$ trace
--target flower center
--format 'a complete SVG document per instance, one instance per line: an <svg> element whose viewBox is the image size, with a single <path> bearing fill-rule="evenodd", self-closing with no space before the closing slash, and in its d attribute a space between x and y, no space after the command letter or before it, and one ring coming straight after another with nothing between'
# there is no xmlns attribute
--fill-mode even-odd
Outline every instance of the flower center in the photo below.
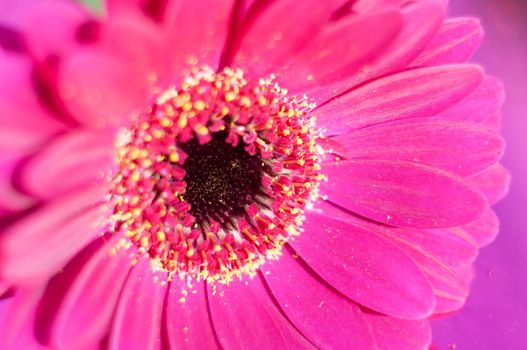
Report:
<svg viewBox="0 0 527 350"><path fill-rule="evenodd" d="M318 197L318 185L321 179L319 161L321 152L316 142L318 135L313 126L314 120L306 118L306 113L314 106L303 99L291 97L271 79L261 79L255 82L246 80L240 70L227 69L218 73L205 68L194 72L177 88L171 88L162 93L151 107L137 116L130 128L122 132L117 149L118 170L114 178L110 195L114 210L112 221L113 232L124 237L119 241L123 247L136 246L140 254L149 256L155 268L167 271L169 275L228 283L234 276L251 275L266 259L277 257L288 238L300 232L305 207Z"/></svg>
<svg viewBox="0 0 527 350"><path fill-rule="evenodd" d="M212 135L212 140L201 146L195 139L181 146L182 150L188 155L183 167L186 172L185 180L187 188L183 197L190 205L190 213L195 218L197 223L202 225L212 218L222 224L228 222L230 217L239 217L243 215L245 207L256 200L256 194L265 194L260 190L262 175L264 171L264 164L258 155L251 155L246 152L243 144L239 144L235 147L226 142L227 132L217 132Z"/></svg>

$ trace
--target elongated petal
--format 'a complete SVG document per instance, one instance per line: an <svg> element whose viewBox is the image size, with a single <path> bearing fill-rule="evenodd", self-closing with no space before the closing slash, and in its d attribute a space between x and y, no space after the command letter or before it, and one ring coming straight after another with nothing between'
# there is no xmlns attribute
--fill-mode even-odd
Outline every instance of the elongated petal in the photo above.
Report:
<svg viewBox="0 0 527 350"><path fill-rule="evenodd" d="M113 161L113 137L106 132L72 132L57 138L29 160L18 173L17 181L24 190L33 195L44 199L53 198L69 190L83 187L87 185L102 183L104 173L111 169Z"/></svg>
<svg viewBox="0 0 527 350"><path fill-rule="evenodd" d="M31 67L30 61L19 56L11 56L4 54L0 54L0 123L2 127L0 131L0 150L2 155L15 154L23 154L32 151L49 137L59 131L62 125L44 110L32 88Z"/></svg>
<svg viewBox="0 0 527 350"><path fill-rule="evenodd" d="M431 118L413 118L415 119L393 121L361 129L335 137L333 140L345 146L349 157L356 158L414 161L446 170L464 176L475 174L494 164L501 158L504 148L504 141L498 134L477 124L457 121Z"/></svg>
<svg viewBox="0 0 527 350"><path fill-rule="evenodd" d="M489 209L485 212L483 216L467 225L461 227L461 229L475 239L476 242L482 247L487 245L491 243L496 237L499 231L499 220L497 216L494 211Z"/></svg>
<svg viewBox="0 0 527 350"><path fill-rule="evenodd" d="M483 77L481 67L473 65L452 65L410 70L374 81L350 92L318 109L312 113L318 117L319 123L328 130L327 135L340 134L350 129L355 129L394 120L421 117L431 117L460 101L476 89L481 82Z"/></svg>
<svg viewBox="0 0 527 350"><path fill-rule="evenodd" d="M169 290L169 294L167 304L167 320L165 326L169 344L171 349L176 350L182 349L186 350L203 349L221 349L214 330L207 303L206 285L204 282L196 283L191 290L185 285L178 281L174 281Z"/></svg>
<svg viewBox="0 0 527 350"><path fill-rule="evenodd" d="M427 349L431 342L432 336L430 327L427 320L404 320L371 313L373 314L365 314L368 323L371 327L374 334L377 340L379 349L393 349L404 350Z"/></svg>
<svg viewBox="0 0 527 350"><path fill-rule="evenodd" d="M426 0L411 3L401 9L403 17L403 26L399 35L386 49L383 54L378 57L372 62L365 63L359 73L337 82L331 85L310 91L309 95L314 97L321 103L332 99L360 84L370 81L379 77L395 73L405 69L422 51L438 30L443 20L445 11L444 6L440 1L432 0Z"/></svg>
<svg viewBox="0 0 527 350"><path fill-rule="evenodd" d="M437 117L451 119L460 119L477 122L483 122L498 111L505 99L505 95L503 85L497 78L486 75L482 83L469 95L464 99L439 114Z"/></svg>
<svg viewBox="0 0 527 350"><path fill-rule="evenodd" d="M89 188L82 192L76 192L58 199L22 218L7 228L0 237L0 276L4 279L15 281L29 281L33 279L39 281L48 277L58 271L64 264L69 259L88 243L100 235L101 231L100 221L104 214L101 209L100 204L104 195L95 189Z"/></svg>
<svg viewBox="0 0 527 350"><path fill-rule="evenodd" d="M305 232L299 237L290 243L300 255L318 274L339 291L358 303L376 311L395 317L410 318L424 318L432 312L435 302L432 288L424 275L410 258L392 243L376 234L345 221L329 217L313 212L309 212L304 226Z"/></svg>
<svg viewBox="0 0 527 350"><path fill-rule="evenodd" d="M61 75L60 86L60 93L64 100L66 105L73 115L83 124L93 127L98 127L110 125L118 125L131 116L132 112L139 108L145 108L144 103L147 99L148 82L141 79L140 75L134 73L130 64L123 60L98 51L80 53L65 62Z"/></svg>
<svg viewBox="0 0 527 350"><path fill-rule="evenodd" d="M467 61L472 56L479 46L483 37L483 30L479 20L475 18L453 18L445 20L435 37L427 46L410 66L412 67L437 65L451 63L458 63Z"/></svg>
<svg viewBox="0 0 527 350"><path fill-rule="evenodd" d="M425 228L449 227L469 223L482 215L487 206L485 199L481 193L462 178L435 168L415 163L396 161L356 160L358 161L343 161L324 165L323 170L329 180L321 185L321 193L328 196L328 199L358 214L380 222L402 227Z"/></svg>
<svg viewBox="0 0 527 350"><path fill-rule="evenodd" d="M197 62L201 65L207 64L214 69L218 67L222 51L229 32L232 29L230 20L233 15L235 0L195 0L191 1L179 0L175 0L168 3L165 22L169 32L172 36L170 43L170 49L173 54L174 71L177 72L183 69L188 69L188 65ZM199 17L199 26L195 21Z"/></svg>
<svg viewBox="0 0 527 350"><path fill-rule="evenodd" d="M108 348L112 350L122 349L139 350L148 349L153 350L158 349L162 349L161 330L162 315L165 296L167 289L166 284L162 284L162 281L166 281L166 275L161 274L157 275L152 272L152 268L148 259L141 259L134 268L129 276L119 299L119 303L115 312L111 331L108 343Z"/></svg>
<svg viewBox="0 0 527 350"><path fill-rule="evenodd" d="M41 337L47 344L62 348L87 348L89 344L96 347L103 337L107 334L121 290L131 267L131 259L123 252L112 253L111 249L116 246L116 238L102 245L102 238L97 244L93 244L66 266L63 272L52 279L48 285L40 303L46 307L41 309L38 319L37 329Z"/></svg>
<svg viewBox="0 0 527 350"><path fill-rule="evenodd" d="M269 262L263 266L264 277L285 314L292 323L309 339L320 348L337 349L371 349L375 342L365 322L362 311L356 304L334 290L329 286L300 259L294 258L292 249L286 248L278 262ZM331 322L332 327L327 327L328 322Z"/></svg>
<svg viewBox="0 0 527 350"><path fill-rule="evenodd" d="M0 320L0 348L7 350L15 350L19 349L30 350L45 350L45 347L38 342L34 335L34 327L35 315L42 292L42 288L20 288L15 295L10 301L6 313Z"/></svg>
<svg viewBox="0 0 527 350"><path fill-rule="evenodd" d="M304 338L291 324L278 308L259 275L245 283L241 281L234 281L226 286L218 285L214 294L209 287L208 299L214 326L220 342L223 348L237 350L253 348L258 349L314 349L315 347Z"/></svg>
<svg viewBox="0 0 527 350"><path fill-rule="evenodd" d="M497 164L472 177L468 180L480 189L485 195L490 205L494 204L501 200L507 193L509 191L511 176L508 170L501 164Z"/></svg>

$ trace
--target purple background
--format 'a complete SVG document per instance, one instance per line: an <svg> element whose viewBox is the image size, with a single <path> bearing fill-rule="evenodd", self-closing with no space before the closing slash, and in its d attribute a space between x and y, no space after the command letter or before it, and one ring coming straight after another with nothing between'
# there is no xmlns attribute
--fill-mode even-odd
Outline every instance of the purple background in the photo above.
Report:
<svg viewBox="0 0 527 350"><path fill-rule="evenodd" d="M502 222L501 233L493 244L483 249L476 263L476 275L471 294L464 309L450 318L439 320L433 322L434 342L440 350L527 350L527 164L526 160L527 140L527 0L450 0L450 16L474 15L482 19L486 35L482 46L474 59L485 67L488 72L501 78L507 91L507 100L503 110L503 131L508 145L504 161L512 174L511 193L495 207Z"/></svg>

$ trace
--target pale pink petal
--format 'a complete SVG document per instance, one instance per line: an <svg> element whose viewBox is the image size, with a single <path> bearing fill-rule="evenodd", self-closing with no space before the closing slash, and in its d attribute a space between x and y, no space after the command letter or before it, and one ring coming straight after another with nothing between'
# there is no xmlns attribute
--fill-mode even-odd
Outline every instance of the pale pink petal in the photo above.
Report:
<svg viewBox="0 0 527 350"><path fill-rule="evenodd" d="M139 350L150 349L148 350L162 349L162 335L161 328L165 297L167 290L166 281L167 277L166 274L152 272L152 267L149 259L139 259L139 261L130 274L123 289L116 309L108 342L108 349L113 350L123 349L132 350Z"/></svg>
<svg viewBox="0 0 527 350"><path fill-rule="evenodd" d="M167 301L166 320L166 331L170 348L174 350L221 349L220 345L215 334L207 303L206 284L202 282L195 283L191 289L180 281L173 281L170 287Z"/></svg>
<svg viewBox="0 0 527 350"><path fill-rule="evenodd" d="M365 313L365 317L373 332L378 344L378 349L388 349L407 350L426 349L430 345L432 336L430 327L427 320L403 320L382 315Z"/></svg>
<svg viewBox="0 0 527 350"><path fill-rule="evenodd" d="M345 221L332 218L310 211L303 226L305 230L301 236L290 242L293 247L300 255L321 277L346 296L364 306L374 310L394 317L411 318L423 318L428 316L434 308L435 300L431 286L424 275L410 258L392 243L381 236Z"/></svg>
<svg viewBox="0 0 527 350"><path fill-rule="evenodd" d="M333 140L346 148L347 152L344 156L354 159L375 159L412 161L430 165L439 168L464 176L472 175L496 163L501 157L505 146L502 138L496 133L477 124L459 121L430 118L415 118L407 120L398 120L368 127L337 136Z"/></svg>
<svg viewBox="0 0 527 350"><path fill-rule="evenodd" d="M472 56L479 46L483 37L483 31L480 22L477 18L454 18L445 20L435 37L427 46L425 49L410 66L412 67L437 65L449 63L454 63L465 62Z"/></svg>
<svg viewBox="0 0 527 350"><path fill-rule="evenodd" d="M35 149L46 139L60 130L62 125L44 110L38 99L34 89L31 73L31 62L25 58L0 53L0 123L2 127L0 131L0 149L2 155L26 153Z"/></svg>
<svg viewBox="0 0 527 350"><path fill-rule="evenodd" d="M68 260L88 243L100 235L102 231L99 220L105 216L101 209L100 204L105 195L98 190L89 188L81 192L76 192L57 199L27 215L9 226L2 233L0 237L0 275L2 279L26 283L34 283L43 280L59 270Z"/></svg>
<svg viewBox="0 0 527 350"><path fill-rule="evenodd" d="M475 65L463 64L416 69L407 71L382 78L360 87L346 94L315 110L312 114L316 116L319 123L328 130L327 135L339 134L350 129L355 129L394 120L422 117L431 117L460 101L477 88L482 79L482 71L480 67Z"/></svg>
<svg viewBox="0 0 527 350"><path fill-rule="evenodd" d="M274 300L267 290L264 282L258 274L253 280L243 281L235 280L226 286L218 284L213 292L209 287L208 300L214 327L219 340L223 348L231 350L260 349L316 349L313 345L297 331L277 306Z"/></svg>
<svg viewBox="0 0 527 350"><path fill-rule="evenodd" d="M475 221L460 228L474 239L479 245L481 247L485 246L491 243L496 237L499 231L499 220L497 216L494 211L489 209L485 213L482 217Z"/></svg>
<svg viewBox="0 0 527 350"><path fill-rule="evenodd" d="M347 79L337 82L328 87L321 88L310 92L310 96L314 97L319 101L325 101L335 97L357 85L388 74L400 71L407 67L420 53L437 32L443 20L445 11L444 6L440 1L432 0L425 0L423 1L413 2L402 8L404 23L402 30L397 39L392 42L386 49L384 54L380 55L377 59L364 65L359 73L351 76ZM334 59L341 59L337 57Z"/></svg>
<svg viewBox="0 0 527 350"><path fill-rule="evenodd" d="M262 267L264 277L285 314L295 327L318 347L326 349L371 349L375 343L367 326L361 310L356 304L336 291L311 270L290 248L286 246L279 261L270 261ZM328 327L328 320L331 320L331 327Z"/></svg>
<svg viewBox="0 0 527 350"><path fill-rule="evenodd" d="M435 168L415 163L398 161L356 160L336 162L332 164L324 163L323 172L327 177L328 181L321 184L321 193L328 196L329 200L355 213L383 223L401 227L424 228L435 228L455 226L468 223L480 217L488 206L482 194L465 180L457 176Z"/></svg>
<svg viewBox="0 0 527 350"><path fill-rule="evenodd" d="M45 343L59 348L72 349L89 348L89 344L96 347L103 337L107 334L121 290L131 267L131 259L124 251L112 252L117 243L116 238L105 243L102 239L78 255L64 268L63 272L52 279L48 285L40 303L46 307L40 309L37 326L38 333Z"/></svg>
<svg viewBox="0 0 527 350"><path fill-rule="evenodd" d="M477 122L482 122L486 120L492 115L496 113L504 102L505 96L503 85L497 78L486 75L482 83L469 95L458 103L447 109L439 114L438 117L450 119L460 119Z"/></svg>
<svg viewBox="0 0 527 350"><path fill-rule="evenodd" d="M189 64L207 65L215 69L219 66L220 57L230 29L235 4L235 0L196 0L190 1L176 0L170 2L166 11L166 17L165 21L168 32L172 34L169 50L173 53L173 70L177 72L188 68ZM199 25L195 21L199 17Z"/></svg>
<svg viewBox="0 0 527 350"><path fill-rule="evenodd" d="M485 195L490 205L492 205L503 199L509 190L511 177L509 171L501 164L497 164L472 177L469 180L472 184L479 188Z"/></svg>
<svg viewBox="0 0 527 350"><path fill-rule="evenodd" d="M127 62L99 51L87 51L78 54L65 62L62 68L61 77L59 84L60 93L68 109L81 123L93 127L102 127L108 125L118 125L130 117L133 111L139 108L144 108L147 100L148 82L141 79Z"/></svg>
<svg viewBox="0 0 527 350"><path fill-rule="evenodd" d="M297 48L291 48L291 52L282 58L281 66L286 62L286 66L281 67L280 73L276 72L276 65L274 73L278 73L278 82L287 87L292 94L301 94L322 84L329 84L337 80L344 79L357 73L364 63L369 62L382 53L399 32L402 22L401 16L399 11L392 10L374 13L362 16L351 16L327 26L319 35L309 42L305 48L299 52ZM286 61L290 56L294 57L291 61Z"/></svg>
<svg viewBox="0 0 527 350"><path fill-rule="evenodd" d="M114 149L112 135L106 131L99 132L79 131L66 134L54 140L26 162L18 174L17 181L25 190L35 196L45 199L54 197L70 190L104 182L102 177L112 168Z"/></svg>

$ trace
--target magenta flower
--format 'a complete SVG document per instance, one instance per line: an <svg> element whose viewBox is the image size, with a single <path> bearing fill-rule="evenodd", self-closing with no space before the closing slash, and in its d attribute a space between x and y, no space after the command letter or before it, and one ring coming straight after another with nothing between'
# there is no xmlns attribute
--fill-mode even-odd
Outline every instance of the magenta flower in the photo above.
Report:
<svg viewBox="0 0 527 350"><path fill-rule="evenodd" d="M76 4L59 0L3 1L0 22L1 65L0 294L7 297L7 312L0 328L1 349L57 348L62 349L284 349L427 349L431 342L429 318L458 310L466 299L478 248L491 242L498 231L498 219L490 207L507 193L509 174L499 163L505 145L498 131L504 88L477 65L466 63L479 44L483 33L476 18L445 19L445 1L373 1L265 0L245 1L108 0L106 17L95 17Z"/></svg>

